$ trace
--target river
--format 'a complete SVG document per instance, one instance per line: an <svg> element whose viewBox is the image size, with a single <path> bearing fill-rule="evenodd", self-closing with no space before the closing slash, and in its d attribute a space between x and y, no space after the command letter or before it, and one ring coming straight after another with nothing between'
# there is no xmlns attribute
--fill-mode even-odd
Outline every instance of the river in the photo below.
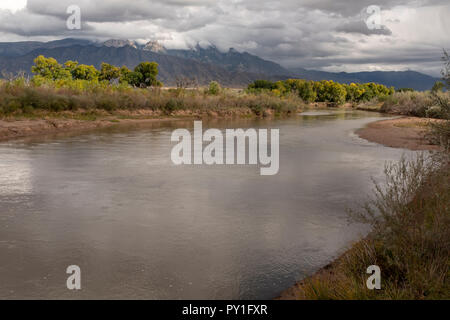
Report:
<svg viewBox="0 0 450 320"><path fill-rule="evenodd" d="M346 111L307 112L292 118L275 120L251 120L203 121L204 128L280 128L280 172L274 176L260 176L258 166L175 166L170 160L172 130L179 127L193 127L193 121L158 122L136 127L116 127L71 135L60 135L0 143L0 298L7 299L91 299L269 299L336 258L348 246L367 232L366 226L347 223L347 208L354 208L372 192L371 177L381 182L385 162L398 160L405 151L389 148L362 140L354 134L354 130L383 117L374 113ZM82 291L69 291L66 287L66 267L77 264L81 269Z"/></svg>

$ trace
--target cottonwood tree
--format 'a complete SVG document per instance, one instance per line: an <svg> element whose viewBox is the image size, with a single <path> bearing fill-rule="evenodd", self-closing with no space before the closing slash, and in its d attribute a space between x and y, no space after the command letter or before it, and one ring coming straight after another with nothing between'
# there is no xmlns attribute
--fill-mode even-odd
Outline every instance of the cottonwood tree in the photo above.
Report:
<svg viewBox="0 0 450 320"><path fill-rule="evenodd" d="M69 70L58 63L57 59L51 58L47 58L41 55L34 59L34 65L31 69L32 73L43 78L53 80L70 79L72 76Z"/></svg>
<svg viewBox="0 0 450 320"><path fill-rule="evenodd" d="M136 79L134 80L138 80L138 83L134 83L134 85L141 87L162 86L161 81L160 83L157 79L158 73L158 64L154 62L142 62L135 67L134 71Z"/></svg>
<svg viewBox="0 0 450 320"><path fill-rule="evenodd" d="M91 65L85 65L81 64L76 67L71 73L74 80L98 81L100 72L93 66Z"/></svg>
<svg viewBox="0 0 450 320"><path fill-rule="evenodd" d="M110 82L116 79L120 79L120 72L121 70L117 67L113 65L104 62L101 64L101 68L99 78L100 81L108 81Z"/></svg>

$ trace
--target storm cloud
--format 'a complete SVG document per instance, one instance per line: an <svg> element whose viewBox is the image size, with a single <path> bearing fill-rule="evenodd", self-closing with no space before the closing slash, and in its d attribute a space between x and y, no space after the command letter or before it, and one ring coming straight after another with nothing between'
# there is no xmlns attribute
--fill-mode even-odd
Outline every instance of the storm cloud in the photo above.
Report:
<svg viewBox="0 0 450 320"><path fill-rule="evenodd" d="M442 48L450 49L450 5L447 0L376 0L281 0L135 0L131 1L117 0L28 0L25 8L13 12L3 8L0 1L0 41L51 40L67 37L85 38L102 41L112 38L142 41L158 40L169 48L189 48L199 43L203 45L213 44L223 50L233 47L238 50L252 53L279 63L288 68L299 67L335 71L385 70L401 70L412 69L435 75L439 75ZM70 30L66 29L67 7L74 4L82 9L82 30ZM380 23L376 28L368 26L368 18ZM381 11L374 13L366 9L375 4Z"/></svg>

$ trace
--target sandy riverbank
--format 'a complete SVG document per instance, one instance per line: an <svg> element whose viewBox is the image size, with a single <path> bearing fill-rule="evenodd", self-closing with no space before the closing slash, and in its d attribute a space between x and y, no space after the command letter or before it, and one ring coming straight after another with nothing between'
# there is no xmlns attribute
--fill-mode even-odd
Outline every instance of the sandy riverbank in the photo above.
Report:
<svg viewBox="0 0 450 320"><path fill-rule="evenodd" d="M133 115L133 117L127 118L122 115L112 115L96 117L96 119L90 120L82 120L64 117L45 117L41 119L18 119L0 120L0 141L18 138L30 137L49 134L59 133L74 132L121 125L136 125L161 121L167 121L184 119L188 116L196 118L202 115L190 115L182 114L173 116L153 115L150 117L145 114L143 115ZM403 148L413 150L438 150L437 146L430 145L425 136L427 131L427 125L430 120L426 119L408 117L374 122L365 127L355 131L360 137L369 141L396 148ZM219 115L213 114L205 116L216 118Z"/></svg>
<svg viewBox="0 0 450 320"><path fill-rule="evenodd" d="M438 147L430 144L426 137L427 129L430 119L410 117L401 118L379 121L371 123L364 128L357 130L356 132L361 138L390 147L407 149L412 150L437 150Z"/></svg>

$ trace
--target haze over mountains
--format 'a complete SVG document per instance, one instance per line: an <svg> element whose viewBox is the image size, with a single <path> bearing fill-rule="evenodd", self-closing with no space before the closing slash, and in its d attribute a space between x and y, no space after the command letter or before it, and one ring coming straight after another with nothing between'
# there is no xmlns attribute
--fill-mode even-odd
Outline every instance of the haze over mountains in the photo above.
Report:
<svg viewBox="0 0 450 320"><path fill-rule="evenodd" d="M166 85L175 85L178 79L182 78L195 79L198 84L203 85L215 80L225 86L242 87L257 79L280 80L291 78L299 78L311 80L332 80L343 83L360 82L374 82L398 88L412 88L418 90L429 90L438 79L421 73L412 71L390 72L376 71L378 72L334 73L304 69L300 67L289 70L274 62L268 61L246 52L241 53L231 48L227 52L223 52L213 46L205 47L197 46L189 50L179 50L167 49L154 40L143 45L129 40L109 40L103 43L98 43L87 40L77 39L64 39L50 42L40 42L32 41L22 42L0 43L0 70L4 73L11 73L15 74L22 71L29 75L34 58L39 55L56 58L59 62L75 60L83 64L93 65L98 68L104 62L120 66L125 65L130 68L134 68L137 64L143 61L156 61L159 65L159 79Z"/></svg>

